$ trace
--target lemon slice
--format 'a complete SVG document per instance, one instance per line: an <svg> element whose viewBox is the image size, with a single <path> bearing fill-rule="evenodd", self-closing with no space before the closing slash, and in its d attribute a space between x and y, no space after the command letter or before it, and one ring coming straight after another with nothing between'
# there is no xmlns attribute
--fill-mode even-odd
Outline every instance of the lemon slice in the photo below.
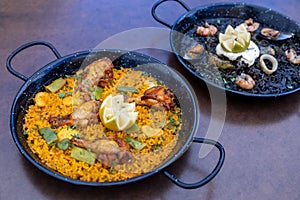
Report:
<svg viewBox="0 0 300 200"><path fill-rule="evenodd" d="M219 34L219 41L223 49L228 52L237 53L245 51L248 47L250 43L251 38L251 34L249 33L243 23L239 25L235 29L230 25L227 26L224 34L222 33Z"/></svg>
<svg viewBox="0 0 300 200"><path fill-rule="evenodd" d="M109 129L115 131L120 131L129 129L135 122L138 116L138 112L135 112L135 103L128 103L124 102L124 96L122 95L118 95L114 96L110 95L109 96L105 98L105 99L101 105L99 111L99 116L104 126Z"/></svg>

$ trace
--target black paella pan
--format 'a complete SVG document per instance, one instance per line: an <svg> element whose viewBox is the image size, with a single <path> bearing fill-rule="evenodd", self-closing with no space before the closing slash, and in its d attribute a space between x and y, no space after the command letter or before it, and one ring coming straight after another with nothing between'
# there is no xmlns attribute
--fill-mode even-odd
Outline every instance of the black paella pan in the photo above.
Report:
<svg viewBox="0 0 300 200"><path fill-rule="evenodd" d="M18 92L11 107L10 125L13 139L20 151L27 160L43 172L60 180L79 185L98 186L109 186L126 184L140 180L150 176L158 172L161 172L177 185L181 187L189 189L193 188L197 188L207 183L215 177L220 170L224 161L225 153L221 144L215 141L208 139L193 137L197 130L199 115L199 110L196 97L191 87L185 79L178 73L154 58L140 53L117 50L112 50L104 49L89 51L83 51L65 56L61 56L54 46L48 42L41 41L37 41L25 44L18 48L8 57L6 65L8 70L17 77L25 81ZM43 90L44 86L50 83L57 78L67 75L74 74L82 65L86 65L102 57L107 57L111 59L116 68L124 67L125 68L129 66L134 68L138 66L156 78L164 82L164 84L172 90L177 97L182 110L182 128L179 133L179 137L178 142L169 156L158 167L151 171L136 177L125 180L113 182L87 182L70 178L63 175L51 169L42 163L40 159L30 149L26 141L26 137L23 133L24 116L29 105L33 104L33 98L36 93ZM198 143L202 143L215 146L219 151L219 159L213 171L204 179L194 183L186 183L181 181L165 169L183 154L193 142ZM28 48L37 45L41 45L50 48L57 58L57 59L46 65L29 77L24 76L15 70L11 65L13 58L19 53Z"/></svg>
<svg viewBox="0 0 300 200"><path fill-rule="evenodd" d="M226 91L227 93L240 95L250 97L276 97L294 93L300 90L300 65L288 62L285 55L285 51L292 47L300 56L300 25L290 18L268 8L241 3L224 3L201 6L191 9L183 2L179 0L171 0L180 4L187 12L183 14L171 25L157 16L157 9L160 5L169 0L160 0L152 6L152 15L155 20L171 29L170 36L170 45L177 58L187 70L201 80L209 84ZM278 70L274 73L270 75L264 74L260 68L257 59L252 67L239 66L234 63L235 69L231 71L227 70L219 69L215 66L209 66L205 63L195 60L191 60L185 56L185 52L195 44L199 44L203 45L206 51L216 55L215 48L218 42L218 34L225 31L227 25L236 26L251 18L256 22L260 23L260 28L270 28L278 30L282 33L287 33L294 36L288 39L278 41L270 40L261 36L258 31L251 34L251 41L256 42L260 49L270 47L274 49L276 58L278 62ZM239 87L235 84L235 80L238 75L245 72L254 77L255 85L252 90L246 90ZM203 26L206 22L217 27L218 31L214 37L200 37L195 33L198 26ZM228 58L220 58L225 60Z"/></svg>

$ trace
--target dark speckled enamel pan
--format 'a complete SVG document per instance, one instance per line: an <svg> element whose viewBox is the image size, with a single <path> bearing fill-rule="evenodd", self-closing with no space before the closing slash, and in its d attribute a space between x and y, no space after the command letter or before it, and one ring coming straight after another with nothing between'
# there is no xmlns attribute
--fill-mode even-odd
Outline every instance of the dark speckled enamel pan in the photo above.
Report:
<svg viewBox="0 0 300 200"><path fill-rule="evenodd" d="M197 22L212 19L230 18L237 19L245 19L253 18L254 21L261 23L278 30L283 30L293 34L296 37L300 38L300 25L295 21L271 9L243 3L226 3L212 4L204 6L201 6L191 9L183 2L179 0L160 0L152 6L152 15L155 20L167 27L171 29L170 36L170 45L177 58L188 71L204 82L225 91L230 94L235 94L248 97L277 97L294 93L300 90L299 77L297 86L290 90L279 93L258 94L247 91L242 91L230 89L215 83L207 79L204 75L200 75L196 70L191 67L190 62L185 59L180 55L182 38L185 34L194 27ZM173 25L169 24L156 15L156 11L159 6L168 1L176 2L184 8L187 12L183 13L180 17L176 19Z"/></svg>

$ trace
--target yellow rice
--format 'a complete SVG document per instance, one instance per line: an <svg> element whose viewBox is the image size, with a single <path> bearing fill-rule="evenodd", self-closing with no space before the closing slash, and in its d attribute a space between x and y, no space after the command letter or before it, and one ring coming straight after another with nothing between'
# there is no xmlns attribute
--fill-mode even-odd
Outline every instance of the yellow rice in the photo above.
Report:
<svg viewBox="0 0 300 200"><path fill-rule="evenodd" d="M127 136L134 137L146 145L143 149L139 150L132 148L130 150L133 156L132 162L124 164L118 164L110 169L104 167L98 160L92 165L75 159L71 157L71 147L64 151L59 149L55 145L49 146L38 131L42 127L51 127L48 121L50 116L63 116L72 113L73 108L63 103L64 99L68 96L72 97L76 83L74 76L64 78L67 82L65 86L56 93L45 91L45 98L46 104L43 108L36 105L32 105L28 108L23 128L26 135L28 144L32 151L40 158L43 163L55 171L67 177L84 181L97 182L104 182L119 181L141 175L158 167L170 153L176 144L178 138L177 133L180 128L180 108L176 106L174 110L165 110L166 118L166 124L163 130L163 134L159 136L147 137L145 135L133 133L132 135L122 131L116 132L108 130L104 131L105 127L101 123L90 125L82 131L84 132L84 138L92 140L97 138L108 137L112 135L124 138ZM136 72L136 79L127 76L133 71L129 69L114 69L114 79L112 83L109 87L105 87L102 94L101 102L110 94L116 94L116 85L125 84L136 87L140 93L132 95L139 96L153 83L157 84L157 80L149 76L142 76L140 72ZM149 107L137 105L136 108L138 115L137 123L140 127L152 123L155 121L161 121L159 116L156 120L151 116ZM57 134L60 130L68 128L66 125L53 129ZM67 95L63 98L58 95L63 93ZM173 126L170 127L170 120L172 120Z"/></svg>

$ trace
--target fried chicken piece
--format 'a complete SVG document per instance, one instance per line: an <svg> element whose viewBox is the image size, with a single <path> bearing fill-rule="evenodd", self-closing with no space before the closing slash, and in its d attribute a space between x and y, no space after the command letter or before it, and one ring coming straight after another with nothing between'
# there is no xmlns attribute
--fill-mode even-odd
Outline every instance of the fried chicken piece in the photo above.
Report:
<svg viewBox="0 0 300 200"><path fill-rule="evenodd" d="M86 126L89 124L99 123L98 113L100 106L100 105L99 101L96 101L92 100L84 103L74 110L72 114L71 114L75 124L81 126L85 127Z"/></svg>
<svg viewBox="0 0 300 200"><path fill-rule="evenodd" d="M124 145L122 144L127 142L120 138L114 138L114 140L110 139L102 139L91 141L79 138L73 138L69 141L73 144L79 147L82 147L90 150L96 154L99 161L106 166L110 167L114 165L115 164L123 164L131 161L131 155L128 148L128 150L124 150L124 146L119 146L119 143L123 143L120 145ZM115 141L117 140L118 142Z"/></svg>
<svg viewBox="0 0 300 200"><path fill-rule="evenodd" d="M174 94L168 89L162 86L155 86L150 88L145 91L143 96L141 97L141 101L146 104L146 105L151 106L158 103L161 103L169 110L175 106L174 102L173 101Z"/></svg>
<svg viewBox="0 0 300 200"><path fill-rule="evenodd" d="M105 57L103 58L95 61L90 64L83 69L83 71L80 71L79 75L82 75L81 80L78 85L78 87L82 92L86 93L90 93L92 88L97 85L104 87L109 84L112 81L113 77L113 70L114 66L112 62L109 58Z"/></svg>
<svg viewBox="0 0 300 200"><path fill-rule="evenodd" d="M74 125L74 120L73 122L72 115L70 114L63 116L50 116L49 120L48 121L51 125L52 126L56 127L66 125L70 126Z"/></svg>
<svg viewBox="0 0 300 200"><path fill-rule="evenodd" d="M85 127L89 124L94 124L99 122L98 113L100 106L100 105L99 101L97 101L91 100L84 103L74 110L72 114L70 114L63 116L50 116L49 120L48 121L51 125L52 126L61 126L66 125L71 126L75 125Z"/></svg>

